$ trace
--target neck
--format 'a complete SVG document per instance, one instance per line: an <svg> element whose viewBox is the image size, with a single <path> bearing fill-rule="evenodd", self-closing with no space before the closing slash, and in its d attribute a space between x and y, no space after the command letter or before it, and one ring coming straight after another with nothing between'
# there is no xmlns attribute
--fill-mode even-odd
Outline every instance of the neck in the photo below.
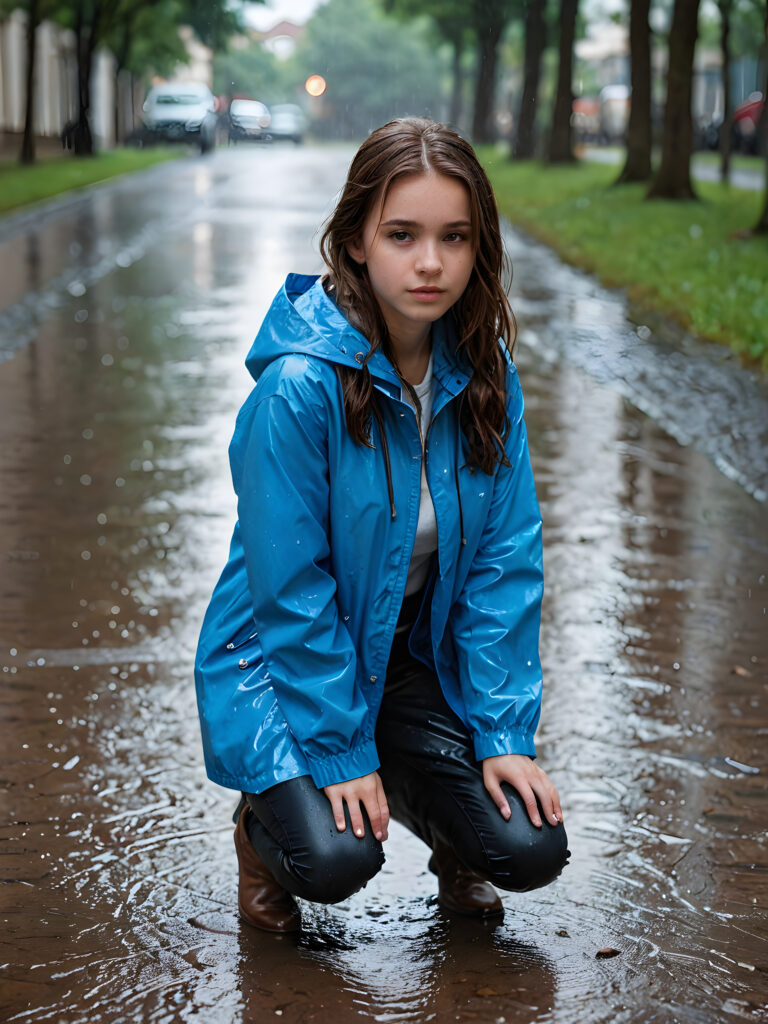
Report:
<svg viewBox="0 0 768 1024"><path fill-rule="evenodd" d="M421 383L427 372L432 347L431 332L431 325L426 324L417 336L405 338L390 333L390 342L393 356L397 367L406 381L413 385Z"/></svg>

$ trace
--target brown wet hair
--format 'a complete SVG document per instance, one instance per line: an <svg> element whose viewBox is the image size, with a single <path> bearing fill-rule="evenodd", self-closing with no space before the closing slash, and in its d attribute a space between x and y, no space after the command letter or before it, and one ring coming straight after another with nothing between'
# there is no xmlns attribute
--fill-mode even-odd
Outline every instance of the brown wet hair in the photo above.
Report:
<svg viewBox="0 0 768 1024"><path fill-rule="evenodd" d="M371 287L366 267L355 262L347 246L358 240L369 213L379 199L384 201L394 181L432 171L462 181L469 193L475 263L466 290L448 314L455 319L459 348L471 366L471 378L462 401L461 425L469 446L469 462L491 475L497 462L507 463L502 444L510 427L506 413L506 361L497 340L502 339L511 357L516 337L516 325L501 279L504 257L495 198L489 181L470 144L449 127L426 118L408 117L394 120L373 131L354 156L338 205L325 226L319 247L329 270L324 282L343 312L368 340L370 348L362 369L339 368L347 426L351 437L359 443L370 444L370 418L376 414L374 390L367 361L380 347L397 368L391 349L387 327Z"/></svg>

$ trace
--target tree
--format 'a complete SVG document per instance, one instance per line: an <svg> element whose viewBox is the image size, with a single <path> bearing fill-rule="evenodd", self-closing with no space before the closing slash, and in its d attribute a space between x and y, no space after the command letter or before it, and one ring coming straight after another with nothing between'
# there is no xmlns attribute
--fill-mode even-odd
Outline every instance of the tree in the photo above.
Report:
<svg viewBox="0 0 768 1024"><path fill-rule="evenodd" d="M573 150L571 126L571 119L573 99L572 79L573 71L573 53L575 37L578 0L560 0L560 29L558 74L548 154L549 163L570 162L575 159Z"/></svg>
<svg viewBox="0 0 768 1024"><path fill-rule="evenodd" d="M690 165L692 146L692 130L691 107L693 61L698 27L698 12L700 0L675 0L672 23L669 38L669 58L667 80L667 95L664 119L661 164L648 192L648 198L689 199L697 198L691 184Z"/></svg>
<svg viewBox="0 0 768 1024"><path fill-rule="evenodd" d="M753 230L755 234L768 234L768 4L766 4L765 14L764 37L765 48L764 53L765 57L763 94L764 100L763 108L758 127L765 164L765 197L762 212Z"/></svg>
<svg viewBox="0 0 768 1024"><path fill-rule="evenodd" d="M506 26L518 8L517 0L472 0L467 5L472 17L472 24L477 44L477 63L472 131L474 143L492 142L495 136L493 118L499 45Z"/></svg>
<svg viewBox="0 0 768 1024"><path fill-rule="evenodd" d="M721 161L721 180L726 183L729 179L733 120L733 107L731 96L730 78L731 64L730 36L731 30L731 16L733 8L733 0L717 0L721 20L720 33L721 67L721 76L723 92L723 121L720 127L719 138L719 146Z"/></svg>
<svg viewBox="0 0 768 1024"><path fill-rule="evenodd" d="M41 23L51 17L58 5L56 0L0 0L0 17L10 14L14 9L21 9L26 13L25 63L25 114L23 134L19 160L22 164L33 164L36 158L34 121L36 102L36 77L37 31Z"/></svg>
<svg viewBox="0 0 768 1024"><path fill-rule="evenodd" d="M327 82L327 92L315 103L319 115L315 124L318 131L333 137L358 139L388 120L405 114L436 115L443 102L441 84L445 67L426 33L417 29L407 32L394 19L386 17L378 6L369 0L330 0L319 7L307 23L293 59L303 81L310 74L321 74Z"/></svg>
<svg viewBox="0 0 768 1024"><path fill-rule="evenodd" d="M105 42L115 57L115 88L114 129L116 141L122 136L119 113L120 83L121 76L125 71L133 77L141 78L150 72L161 75L169 74L176 65L187 62L189 58L179 33L179 6L176 0L145 0L140 4L124 4L111 31L106 35Z"/></svg>
<svg viewBox="0 0 768 1024"><path fill-rule="evenodd" d="M452 54L451 69L452 86L448 120L455 125L459 122L462 111L464 72L462 61L467 42L467 37L470 26L467 5L463 0L384 0L384 10L404 19L412 19L428 15L440 37L450 45Z"/></svg>
<svg viewBox="0 0 768 1024"><path fill-rule="evenodd" d="M543 54L546 47L547 33L545 18L546 0L526 0L525 9L525 41L523 89L516 123L517 127L514 146L514 157L527 160L535 155L535 123Z"/></svg>
<svg viewBox="0 0 768 1024"><path fill-rule="evenodd" d="M651 39L649 22L650 0L631 0L630 9L631 98L625 163L616 183L647 181L651 176L651 153L652 139L651 116Z"/></svg>
<svg viewBox="0 0 768 1024"><path fill-rule="evenodd" d="M129 26L137 24L140 14L147 15L141 8L157 8L162 0L146 0L140 5L134 0L63 0L58 6L60 20L74 30L76 43L78 90L78 112L76 121L65 129L66 142L74 148L75 155L84 156L93 154L93 141L90 127L91 81L94 54L98 45L114 43L127 29L132 42L137 38ZM165 6L165 24L175 25L175 32L182 24L190 24L205 44L215 48L225 46L229 35L241 27L237 7L225 0L177 0ZM168 45L166 35L164 45Z"/></svg>

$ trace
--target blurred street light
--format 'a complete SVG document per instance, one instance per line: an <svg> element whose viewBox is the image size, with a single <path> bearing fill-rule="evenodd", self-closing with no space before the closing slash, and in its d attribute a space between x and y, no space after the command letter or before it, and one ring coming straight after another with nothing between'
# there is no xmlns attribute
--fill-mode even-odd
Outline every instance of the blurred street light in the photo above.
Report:
<svg viewBox="0 0 768 1024"><path fill-rule="evenodd" d="M316 74L309 76L305 83L305 89L308 94L313 97L319 97L323 95L326 90L327 86L325 79L321 76Z"/></svg>

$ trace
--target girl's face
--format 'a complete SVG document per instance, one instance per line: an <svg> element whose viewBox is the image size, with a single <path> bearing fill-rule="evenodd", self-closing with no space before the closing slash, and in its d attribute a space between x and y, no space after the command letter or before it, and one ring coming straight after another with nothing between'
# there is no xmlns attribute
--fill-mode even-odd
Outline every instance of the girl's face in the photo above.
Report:
<svg viewBox="0 0 768 1024"><path fill-rule="evenodd" d="M367 266L369 278L393 342L411 346L425 340L433 323L458 301L467 286L475 262L469 193L462 181L434 172L428 172L399 179L391 187L383 203L380 198L367 217L361 235L348 249L354 260Z"/></svg>

